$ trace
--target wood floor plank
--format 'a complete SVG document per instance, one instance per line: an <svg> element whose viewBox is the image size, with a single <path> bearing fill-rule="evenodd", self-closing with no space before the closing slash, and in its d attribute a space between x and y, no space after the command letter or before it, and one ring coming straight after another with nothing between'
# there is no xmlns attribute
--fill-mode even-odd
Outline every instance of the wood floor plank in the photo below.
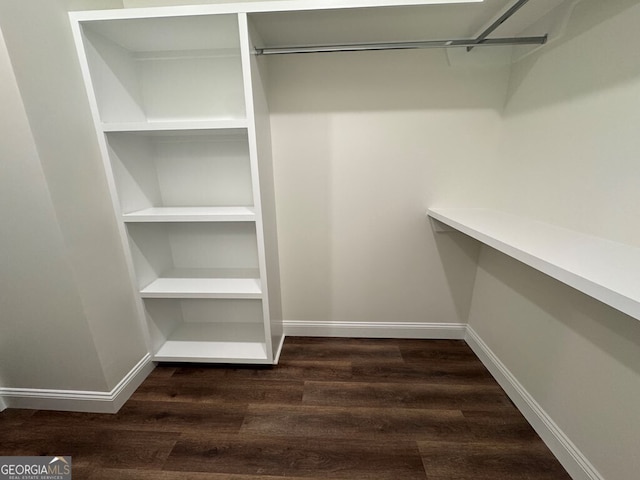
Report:
<svg viewBox="0 0 640 480"><path fill-rule="evenodd" d="M467 421L460 411L450 410L432 410L385 408L359 408L303 406L250 405L240 432L245 435L249 434L278 437L324 438L365 440L372 439L392 441L403 440L462 440L467 441L475 438L467 426Z"/></svg>
<svg viewBox="0 0 640 480"><path fill-rule="evenodd" d="M121 409L117 414L109 415L90 413L68 412L36 412L32 420L39 425L56 426L62 427L72 424L81 424L89 428L105 428L123 430L173 432L181 432L199 430L213 430L223 433L237 433L243 423L247 409L246 404L215 403L171 402L157 402L130 400Z"/></svg>
<svg viewBox="0 0 640 480"><path fill-rule="evenodd" d="M426 480L421 458L415 442L384 442L349 440L329 438L280 438L240 435L236 436L184 437L177 442L165 465L163 470L254 475L264 475L349 480L367 479L372 480Z"/></svg>
<svg viewBox="0 0 640 480"><path fill-rule="evenodd" d="M507 397L498 385L455 385L391 383L326 382L307 381L305 385L303 405L340 406L348 407L352 406L369 407L440 409L468 409L477 410L513 408Z"/></svg>
<svg viewBox="0 0 640 480"><path fill-rule="evenodd" d="M147 377L147 379L162 378L166 378L172 376L175 372L177 370L178 366L174 364L165 364L159 363L152 371Z"/></svg>
<svg viewBox="0 0 640 480"><path fill-rule="evenodd" d="M19 426L25 423L29 418L33 416L36 411L35 410L19 409L7 409L0 413L0 432L5 430L9 428L14 428Z"/></svg>
<svg viewBox="0 0 640 480"><path fill-rule="evenodd" d="M95 472L97 468L95 465L91 464L79 465L75 463L72 458L72 476L74 480L90 479ZM131 471L136 471L135 469Z"/></svg>
<svg viewBox="0 0 640 480"><path fill-rule="evenodd" d="M528 442L540 440L536 432L517 409L505 409L498 411L471 411L463 410L462 413L465 419L465 422L474 438L495 443L506 442Z"/></svg>
<svg viewBox="0 0 640 480"><path fill-rule="evenodd" d="M466 443L424 442L418 442L428 480L571 480L569 476L541 441L533 442L503 443L483 442Z"/></svg>
<svg viewBox="0 0 640 480"><path fill-rule="evenodd" d="M403 362L399 347L393 342L373 342L369 341L355 342L349 342L339 341L320 343L315 342L309 343L291 343L286 345L286 349L283 349L281 356L283 362L294 360L314 361L318 362L327 361L348 361L365 360L369 359L379 362L385 362L392 361Z"/></svg>
<svg viewBox="0 0 640 480"><path fill-rule="evenodd" d="M89 427L71 421L67 426L44 426L34 425L26 429L13 429L3 433L1 451L3 455L49 456L62 455L72 455L73 466L93 465L109 467L149 469L160 469L181 434L154 431L150 432L98 429Z"/></svg>
<svg viewBox="0 0 640 480"><path fill-rule="evenodd" d="M246 404L252 402L283 403L300 403L303 395L304 381L282 381L276 382L265 380L252 380L242 379L230 382L231 381L206 382L201 379L188 379L171 377L145 381L130 398L139 401L189 402L200 403L219 403Z"/></svg>
<svg viewBox="0 0 640 480"><path fill-rule="evenodd" d="M89 480L282 480L286 478L286 480L322 480L322 477L297 477L287 476L287 477L267 475L239 475L224 473L196 472L144 470L124 469L107 469L94 469L90 474L80 478L86 478ZM75 478L75 469L74 471L74 480Z"/></svg>
<svg viewBox="0 0 640 480"><path fill-rule="evenodd" d="M461 363L482 364L468 345L462 340L432 340L427 343L420 340L401 340L398 345L403 360L408 363L422 363L433 364L434 362L447 363Z"/></svg>
<svg viewBox="0 0 640 480"><path fill-rule="evenodd" d="M448 384L473 384L496 385L495 380L481 363L477 362L470 363L432 362L428 365L423 363L369 362L356 361L352 363L352 381L373 383L404 382L415 383L413 382Z"/></svg>
<svg viewBox="0 0 640 480"><path fill-rule="evenodd" d="M333 361L329 360L321 362L300 360L300 361L283 359L277 366L224 366L214 365L210 366L198 365L189 365L177 368L173 374L174 379L188 379L193 380L198 379L210 381L249 380L289 381L302 380L349 380L352 375L351 361Z"/></svg>

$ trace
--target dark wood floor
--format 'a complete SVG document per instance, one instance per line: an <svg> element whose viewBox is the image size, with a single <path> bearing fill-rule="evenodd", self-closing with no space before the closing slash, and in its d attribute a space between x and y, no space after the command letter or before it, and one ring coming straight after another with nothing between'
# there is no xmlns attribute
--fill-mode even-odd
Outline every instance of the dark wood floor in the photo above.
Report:
<svg viewBox="0 0 640 480"><path fill-rule="evenodd" d="M464 342L445 340L383 340L287 338L278 367L241 368L189 365L159 365L117 415L15 410L0 413L0 455L73 455L73 479L244 480L310 479L359 480L501 480L569 480L567 474Z"/></svg>

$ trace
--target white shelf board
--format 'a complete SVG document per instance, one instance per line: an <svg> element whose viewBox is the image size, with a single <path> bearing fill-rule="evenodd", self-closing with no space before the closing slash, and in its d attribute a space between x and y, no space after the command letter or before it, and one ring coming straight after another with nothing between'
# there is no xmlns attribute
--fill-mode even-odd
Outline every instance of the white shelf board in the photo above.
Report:
<svg viewBox="0 0 640 480"><path fill-rule="evenodd" d="M255 221L255 210L250 207L153 207L129 213L123 215L124 222L236 222Z"/></svg>
<svg viewBox="0 0 640 480"><path fill-rule="evenodd" d="M428 216L524 263L636 319L640 319L640 248L581 233L549 224L520 217L511 214L485 209L432 208L428 210Z"/></svg>
<svg viewBox="0 0 640 480"><path fill-rule="evenodd" d="M200 130L234 130L247 128L247 119L206 119L202 120L196 119L177 120L136 122L101 123L103 132L138 132Z"/></svg>
<svg viewBox="0 0 640 480"><path fill-rule="evenodd" d="M264 336L263 324L202 323L185 323L178 326L163 345L158 350L154 356L154 361L177 361L231 363L267 363L266 343L260 339Z"/></svg>
<svg viewBox="0 0 640 480"><path fill-rule="evenodd" d="M174 278L160 277L139 292L142 298L197 298L220 299L262 299L262 292L260 280L255 278Z"/></svg>
<svg viewBox="0 0 640 480"><path fill-rule="evenodd" d="M209 14L240 13L321 10L362 8L408 6L450 5L473 3L481 3L485 0L295 0L273 0L269 1L239 2L220 3L209 5L188 5L142 8L78 11L70 12L69 15L72 20L80 22L87 21L157 17L183 16Z"/></svg>

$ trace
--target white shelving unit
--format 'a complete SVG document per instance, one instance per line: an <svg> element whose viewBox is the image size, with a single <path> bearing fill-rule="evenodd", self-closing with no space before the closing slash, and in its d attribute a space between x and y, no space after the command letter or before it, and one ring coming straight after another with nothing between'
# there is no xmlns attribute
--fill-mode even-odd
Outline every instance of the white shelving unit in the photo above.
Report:
<svg viewBox="0 0 640 480"><path fill-rule="evenodd" d="M567 229L501 212L485 209L433 208L428 210L428 216L530 266L640 321L640 248L611 241Z"/></svg>
<svg viewBox="0 0 640 480"><path fill-rule="evenodd" d="M139 299L140 317L148 333L149 348L157 361L244 363L276 363L283 340L281 314L268 113L263 91L261 65L249 52L252 41L246 14L175 8L138 11L75 12L70 16L113 200L129 262L131 278Z"/></svg>

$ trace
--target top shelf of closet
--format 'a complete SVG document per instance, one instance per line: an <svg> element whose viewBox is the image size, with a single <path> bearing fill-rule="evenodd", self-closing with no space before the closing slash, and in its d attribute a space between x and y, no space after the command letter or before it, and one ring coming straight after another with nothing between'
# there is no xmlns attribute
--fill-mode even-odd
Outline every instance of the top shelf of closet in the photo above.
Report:
<svg viewBox="0 0 640 480"><path fill-rule="evenodd" d="M501 212L485 209L432 208L428 210L428 216L528 265L640 321L640 248L585 234L579 232Z"/></svg>
<svg viewBox="0 0 640 480"><path fill-rule="evenodd" d="M225 18L222 22L234 23L236 14L247 14L257 35L261 40L255 47L278 48L295 46L432 41L475 38L513 6L514 0L292 0L230 1L204 5L181 5L146 8L132 8L71 12L71 19L85 30L93 31L133 52L135 57L154 57L161 51L167 52L221 50L226 47L237 51L236 42L224 43L231 38L216 28L201 28L198 18L216 17ZM573 0L538 0L534 2L526 2L508 22L502 22L492 34L491 38L543 35L549 32L549 24L557 20L547 18L551 11ZM163 23L169 25L177 37L163 35L166 29L154 27ZM192 35L189 25L192 21L196 25Z"/></svg>
<svg viewBox="0 0 640 480"><path fill-rule="evenodd" d="M104 131L141 131L212 128L241 128L246 126L246 114L239 28L237 14L115 19L81 22L78 26L86 56L86 64L82 66L90 76L100 120Z"/></svg>

